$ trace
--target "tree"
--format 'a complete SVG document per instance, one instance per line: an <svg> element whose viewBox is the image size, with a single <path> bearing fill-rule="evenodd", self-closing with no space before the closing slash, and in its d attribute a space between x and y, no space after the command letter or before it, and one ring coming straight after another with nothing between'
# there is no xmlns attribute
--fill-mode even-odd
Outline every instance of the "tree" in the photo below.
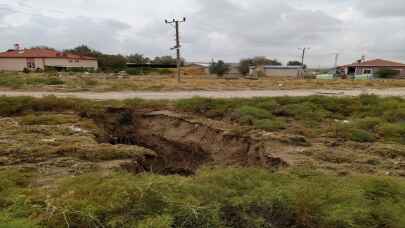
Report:
<svg viewBox="0 0 405 228"><path fill-rule="evenodd" d="M110 55L102 54L97 57L97 58L99 65L100 68L104 71L120 71L125 69L126 67L127 60L124 56L120 55Z"/></svg>
<svg viewBox="0 0 405 228"><path fill-rule="evenodd" d="M260 57L260 56L258 57L254 57L252 60L254 65L271 65L280 66L283 64L280 62L276 59L269 59L265 57Z"/></svg>
<svg viewBox="0 0 405 228"><path fill-rule="evenodd" d="M209 67L209 70L211 74L217 74L218 76L222 76L228 72L229 72L230 68L230 66L223 61L221 60L217 61L219 62L212 62Z"/></svg>
<svg viewBox="0 0 405 228"><path fill-rule="evenodd" d="M98 57L96 56L102 55L102 53L94 50L85 45L81 45L72 49L65 50L64 52L70 53L78 55L83 56Z"/></svg>
<svg viewBox="0 0 405 228"><path fill-rule="evenodd" d="M139 54L135 53L137 54L132 54L127 57L127 59L129 63L140 64L148 64L151 60L147 57L145 57L141 54Z"/></svg>
<svg viewBox="0 0 405 228"><path fill-rule="evenodd" d="M289 61L287 64L287 66L302 66L302 63L300 61L292 60L294 61Z"/></svg>
<svg viewBox="0 0 405 228"><path fill-rule="evenodd" d="M287 64L287 66L302 66L302 62L294 60L293 61L289 61ZM305 69L308 67L305 65L302 67Z"/></svg>
<svg viewBox="0 0 405 228"><path fill-rule="evenodd" d="M170 65L173 64L177 64L177 60L171 56L162 56L160 57L155 57L152 61L152 63L157 64L166 64Z"/></svg>
<svg viewBox="0 0 405 228"><path fill-rule="evenodd" d="M243 75L247 75L250 71L250 67L252 64L252 60L250 59L242 59L239 64L239 65L238 69L241 74Z"/></svg>
<svg viewBox="0 0 405 228"><path fill-rule="evenodd" d="M77 47L69 50L65 50L65 52L74 54L82 56L87 56L94 57L97 59L99 66L100 69L104 71L118 71L123 70L126 68L127 58L121 55L114 55L104 54L98 51L92 49L85 45L81 45Z"/></svg>

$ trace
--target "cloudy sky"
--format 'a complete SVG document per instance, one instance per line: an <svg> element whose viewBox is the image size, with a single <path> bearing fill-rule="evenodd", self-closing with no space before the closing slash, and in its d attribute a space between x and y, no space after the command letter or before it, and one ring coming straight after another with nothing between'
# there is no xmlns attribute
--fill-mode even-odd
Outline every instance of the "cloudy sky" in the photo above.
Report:
<svg viewBox="0 0 405 228"><path fill-rule="evenodd" d="M208 61L212 58L235 62L244 57L265 56L278 59L284 62L299 59L299 47L310 47L306 62L313 67L333 65L335 52L340 54L339 63L350 63L364 55L367 59L383 58L405 62L405 0L399 0L244 0L122 0L118 1L104 0L72 0L66 1L44 0L0 0L0 50L9 49L15 43L19 43L26 47L44 45L62 49L72 48L83 43L103 52L123 54L140 53L150 56L174 54L170 49L174 44L174 28L164 24L164 19L187 17L187 21L181 28L184 57L190 61Z"/></svg>

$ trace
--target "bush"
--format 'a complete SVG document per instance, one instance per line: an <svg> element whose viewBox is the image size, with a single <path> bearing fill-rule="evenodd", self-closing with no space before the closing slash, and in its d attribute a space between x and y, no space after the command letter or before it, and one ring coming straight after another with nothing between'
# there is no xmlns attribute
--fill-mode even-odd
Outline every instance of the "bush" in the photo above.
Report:
<svg viewBox="0 0 405 228"><path fill-rule="evenodd" d="M65 227L67 218L71 227L232 227L312 227L316 228L327 227L333 228L350 227L393 227L403 227L405 223L403 216L405 212L405 182L400 178L391 178L360 176L339 177L324 175L314 171L298 170L288 173L273 173L268 170L240 168L208 168L200 171L196 176L186 178L177 176L160 176L148 174L138 175L119 173L101 176L96 173L75 177L68 177L57 183L52 191L45 192L39 188L30 193L35 195L35 205L47 205L43 202L52 202L53 210L40 210L28 218L40 218L44 226L55 227Z"/></svg>
<svg viewBox="0 0 405 228"><path fill-rule="evenodd" d="M250 116L256 119L267 119L272 117L273 116L272 113L264 109L258 108L251 106L242 106L241 108L237 109L237 113L242 117L246 116Z"/></svg>
<svg viewBox="0 0 405 228"><path fill-rule="evenodd" d="M158 73L161 75L168 75L173 73L172 70L165 68L160 68L162 69L158 69Z"/></svg>
<svg viewBox="0 0 405 228"><path fill-rule="evenodd" d="M143 70L139 68L128 68L127 70L126 68L126 73L129 75L141 75L143 74Z"/></svg>
<svg viewBox="0 0 405 228"><path fill-rule="evenodd" d="M246 75L249 74L250 70L251 60L247 59L244 59L240 61L238 69L239 71L242 75Z"/></svg>
<svg viewBox="0 0 405 228"><path fill-rule="evenodd" d="M256 128L268 131L275 131L285 129L287 128L287 123L279 119L261 119L263 120L258 120L254 121L254 125Z"/></svg>
<svg viewBox="0 0 405 228"><path fill-rule="evenodd" d="M376 140L375 136L368 132L363 130L357 129L356 129L352 131L351 136L351 140L352 140L356 142L363 142L361 143L370 142L375 142Z"/></svg>
<svg viewBox="0 0 405 228"><path fill-rule="evenodd" d="M385 122L381 119L377 117L366 117L366 118L358 120L356 120L354 124L358 129L362 129L362 130L375 132L379 125L380 125Z"/></svg>
<svg viewBox="0 0 405 228"><path fill-rule="evenodd" d="M220 60L217 62L212 62L209 67L209 70L211 74L216 74L220 76L222 76L228 72L229 72L230 68L230 66L229 65L224 63L224 61Z"/></svg>

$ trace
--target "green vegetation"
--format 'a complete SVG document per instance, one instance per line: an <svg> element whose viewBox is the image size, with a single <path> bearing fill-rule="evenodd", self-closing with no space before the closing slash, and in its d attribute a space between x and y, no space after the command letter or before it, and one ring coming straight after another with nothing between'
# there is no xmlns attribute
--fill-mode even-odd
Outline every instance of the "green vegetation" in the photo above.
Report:
<svg viewBox="0 0 405 228"><path fill-rule="evenodd" d="M28 86L28 87L32 86L45 85L62 85L66 82L58 78L53 76L41 77L26 77L26 75L17 76L10 74L2 74L0 78L0 86L14 88L12 89L17 89Z"/></svg>
<svg viewBox="0 0 405 228"><path fill-rule="evenodd" d="M163 176L148 174L134 176L127 173L116 173L102 177L96 173L61 179L52 190L45 192L38 188L32 188L27 192L27 176L15 171L0 171L2 183L1 193L0 220L1 227L16 227L15 224L22 224L26 227L44 226L53 227L129 227L271 227L399 227L403 227L405 223L403 215L405 211L405 183L403 179L362 176L339 177L330 176L307 170L291 170L290 174L274 173L265 170L255 169L219 168L201 170L195 177Z"/></svg>
<svg viewBox="0 0 405 228"><path fill-rule="evenodd" d="M217 74L218 76L222 76L230 71L230 66L223 61L221 60L217 61L219 62L212 62L209 67L209 72L212 74Z"/></svg>
<svg viewBox="0 0 405 228"><path fill-rule="evenodd" d="M339 228L386 227L401 228L405 226L405 180L401 177L387 177L371 172L374 176L357 174L354 164L361 162L364 169L376 167L384 171L383 167L390 166L390 172L400 166L396 162L404 158L405 128L404 118L405 100L398 98L382 98L370 96L335 98L317 97L290 98L220 99L196 98L176 102L132 100L99 102L76 99L15 97L0 97L1 132L0 157L9 155L9 160L0 160L0 227L138 227L143 228L168 227L210 227L229 228L234 227ZM96 162L108 166L117 160L126 159L133 161L133 165L142 158L155 156L154 152L141 147L126 145L99 144L96 140L99 130L88 116L104 112L109 107L176 109L221 120L231 121L267 131L303 131L317 131L316 137L336 138L358 142L348 149L344 147L331 152L315 145L300 153L300 156L311 156L322 162L323 169L316 165L294 166L277 170L253 168L206 167L201 169L192 177L164 176L149 173L135 174L119 170L93 169ZM33 169L32 164L56 158L68 159L55 161L57 168L47 173L48 167L42 163ZM324 163L343 164L344 172L320 172L326 169L331 170L337 166L328 167ZM54 176L65 166L74 171ZM291 140L301 141L304 137L285 138L286 143L293 144ZM366 150L362 153L354 153L354 147L360 147L356 152ZM26 168L20 162L29 164ZM123 123L128 121L124 115ZM13 168L13 164L21 164ZM274 152L281 148L275 147Z"/></svg>
<svg viewBox="0 0 405 228"><path fill-rule="evenodd" d="M298 124L306 128L326 133L336 132L335 136L359 142L390 141L405 144L405 100L398 98L380 98L376 96L364 96L353 98L338 98L314 96L299 98L291 97L244 99L217 99L195 98L176 102L176 107L179 109L196 113L203 115L208 115L214 113L216 118L225 118L230 116L241 123L251 125L261 129L285 129L290 123ZM266 125L270 127L263 127Z"/></svg>

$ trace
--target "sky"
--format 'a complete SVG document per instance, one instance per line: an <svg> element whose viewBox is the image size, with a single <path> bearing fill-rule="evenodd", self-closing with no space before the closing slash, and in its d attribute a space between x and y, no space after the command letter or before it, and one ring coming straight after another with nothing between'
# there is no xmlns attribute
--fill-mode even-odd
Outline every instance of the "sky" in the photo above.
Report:
<svg viewBox="0 0 405 228"><path fill-rule="evenodd" d="M44 45L62 50L71 48L84 44L102 52L114 54L120 53L125 55L133 53L140 53L150 57L176 54L169 49L174 46L174 28L164 23L164 19L169 19L186 17L187 21L181 25L182 54L187 61L202 62L221 59L230 62L237 62L243 58L263 56L285 62L300 59L300 48L309 48L304 62L312 67L333 67L336 53L339 54L339 64L351 63L365 55L367 59L381 58L405 62L405 0L244 0L116 0L72 0L66 1L44 0L0 0L0 51L12 48L14 43L18 43L25 47Z"/></svg>

